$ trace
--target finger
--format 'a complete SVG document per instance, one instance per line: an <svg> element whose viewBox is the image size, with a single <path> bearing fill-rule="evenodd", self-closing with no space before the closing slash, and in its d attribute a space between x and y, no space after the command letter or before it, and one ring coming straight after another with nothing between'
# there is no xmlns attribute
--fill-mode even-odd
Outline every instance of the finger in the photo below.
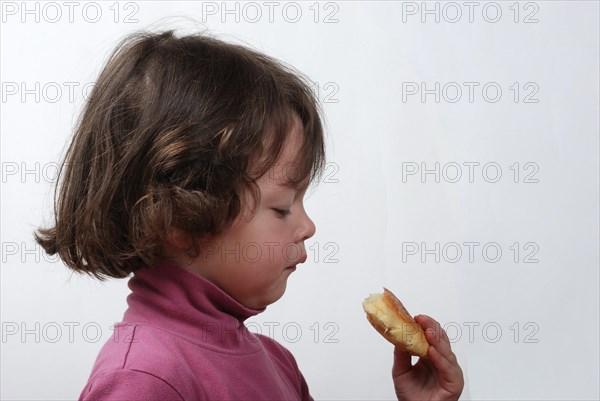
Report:
<svg viewBox="0 0 600 401"><path fill-rule="evenodd" d="M392 377L395 378L400 376L408 372L412 369L411 358L410 354L394 346L394 357L392 371Z"/></svg>
<svg viewBox="0 0 600 401"><path fill-rule="evenodd" d="M456 358L452 351L449 339L446 332L436 320L426 315L420 315L415 317L415 319L421 326L425 332L426 338L430 345L433 345L440 354L451 361L455 361Z"/></svg>
<svg viewBox="0 0 600 401"><path fill-rule="evenodd" d="M438 372L441 380L447 383L451 383L454 382L453 377L456 376L456 366L440 353L434 346L430 346L427 350L427 355L434 367Z"/></svg>
<svg viewBox="0 0 600 401"><path fill-rule="evenodd" d="M463 379L462 372L458 364L450 361L438 352L435 347L431 346L428 349L428 356L430 360L439 374L439 379L444 388L454 391L454 389L462 388Z"/></svg>

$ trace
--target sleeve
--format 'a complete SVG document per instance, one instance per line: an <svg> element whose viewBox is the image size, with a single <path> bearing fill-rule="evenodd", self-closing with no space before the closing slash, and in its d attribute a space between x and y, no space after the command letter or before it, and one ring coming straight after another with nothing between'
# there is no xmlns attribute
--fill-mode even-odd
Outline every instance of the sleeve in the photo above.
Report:
<svg viewBox="0 0 600 401"><path fill-rule="evenodd" d="M295 358L289 350L281 344L267 336L260 334L256 334L267 351L274 359L292 384L299 395L299 399L303 401L314 401L313 397L311 396L307 382L301 371Z"/></svg>
<svg viewBox="0 0 600 401"><path fill-rule="evenodd" d="M299 376L300 374L301 384L301 400L304 401L314 401L313 397L310 395L307 383L304 377L300 371L298 370Z"/></svg>
<svg viewBox="0 0 600 401"><path fill-rule="evenodd" d="M131 401L159 401L184 400L181 396L169 383L158 377L142 371L123 369L106 372L93 377L88 381L79 398L80 401L92 401L96 400L111 401L122 401L126 400Z"/></svg>
<svg viewBox="0 0 600 401"><path fill-rule="evenodd" d="M274 342L283 352L288 359L292 367L295 374L299 379L300 385L300 399L303 401L314 401L313 397L310 394L309 388L306 380L299 367L295 358L291 352L286 348L282 345L276 342Z"/></svg>

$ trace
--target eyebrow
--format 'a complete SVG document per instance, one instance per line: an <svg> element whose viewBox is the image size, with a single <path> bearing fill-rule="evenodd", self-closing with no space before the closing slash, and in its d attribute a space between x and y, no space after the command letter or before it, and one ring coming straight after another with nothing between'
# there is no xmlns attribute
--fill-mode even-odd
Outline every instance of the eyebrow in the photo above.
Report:
<svg viewBox="0 0 600 401"><path fill-rule="evenodd" d="M305 189L307 189L310 184L310 182L309 181L296 183L289 181L286 180L285 182L278 182L277 185L281 187L297 190L295 191L301 191Z"/></svg>

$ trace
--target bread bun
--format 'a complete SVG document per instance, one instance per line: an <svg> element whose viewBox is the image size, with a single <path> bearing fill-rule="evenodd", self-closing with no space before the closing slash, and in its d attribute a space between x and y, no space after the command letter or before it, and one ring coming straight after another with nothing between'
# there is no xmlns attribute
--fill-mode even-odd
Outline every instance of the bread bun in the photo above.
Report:
<svg viewBox="0 0 600 401"><path fill-rule="evenodd" d="M413 355L424 357L426 356L429 344L426 339L425 334L421 327L412 317L397 297L390 291L384 287L384 292L379 294L373 294L364 300L363 307L368 320L377 331L386 339L397 347Z"/></svg>

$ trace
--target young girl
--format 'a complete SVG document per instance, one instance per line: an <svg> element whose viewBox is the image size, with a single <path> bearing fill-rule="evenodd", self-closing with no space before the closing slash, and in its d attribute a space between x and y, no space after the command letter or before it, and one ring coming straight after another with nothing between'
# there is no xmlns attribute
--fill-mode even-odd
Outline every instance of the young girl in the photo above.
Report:
<svg viewBox="0 0 600 401"><path fill-rule="evenodd" d="M101 279L129 277L128 310L99 354L80 400L310 400L309 388L290 351L268 337L250 332L243 323L283 296L288 278L306 258L305 241L315 233L315 226L304 210L303 198L309 184L319 177L324 165L324 142L320 111L307 80L291 68L250 49L201 34L178 37L171 31L155 34L141 32L125 39L111 56L100 75L81 116L61 170L55 209L55 227L38 230L35 237L49 254L58 254L69 268ZM422 315L416 319L426 329L431 346L427 357L412 367L410 356L395 349L392 376L398 399L458 399L463 387L462 374L447 337L436 321Z"/></svg>

